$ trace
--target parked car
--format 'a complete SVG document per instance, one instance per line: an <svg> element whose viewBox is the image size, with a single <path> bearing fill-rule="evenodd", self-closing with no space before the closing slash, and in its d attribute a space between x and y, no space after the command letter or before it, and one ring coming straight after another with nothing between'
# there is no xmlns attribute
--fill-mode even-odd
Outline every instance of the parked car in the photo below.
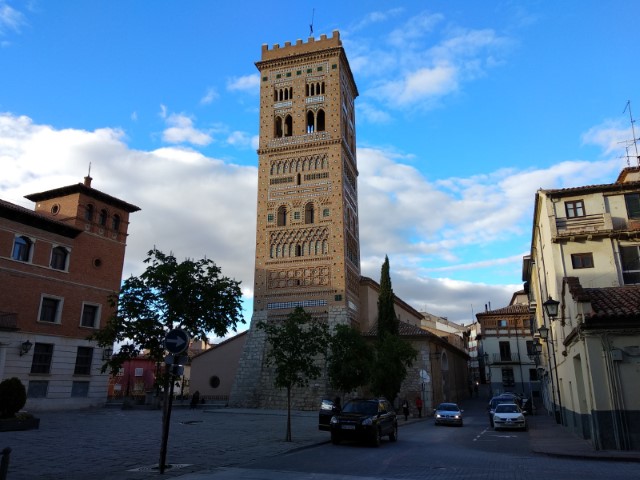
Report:
<svg viewBox="0 0 640 480"><path fill-rule="evenodd" d="M327 399L323 399L319 411L319 421L318 426L319 430L326 431L331 431L330 423L331 419L335 414L340 412L340 408L339 401L331 400Z"/></svg>
<svg viewBox="0 0 640 480"><path fill-rule="evenodd" d="M493 418L495 409L498 404L505 403L514 403L518 404L519 401L517 395L509 393L505 393L494 397L489 401L488 408L489 425L494 428Z"/></svg>
<svg viewBox="0 0 640 480"><path fill-rule="evenodd" d="M340 412L333 415L330 421L331 440L333 444L338 444L344 439L361 440L370 442L375 446L380 446L382 436L388 436L390 441L395 442L398 437L398 426L396 413L392 405L384 398L374 399L354 399L346 403Z"/></svg>
<svg viewBox="0 0 640 480"><path fill-rule="evenodd" d="M456 403L441 403L434 410L434 421L435 425L452 425L463 426L463 409L462 411Z"/></svg>
<svg viewBox="0 0 640 480"><path fill-rule="evenodd" d="M526 418L520 407L515 403L501 403L496 406L493 418L494 430L505 429L518 429L527 430L528 427Z"/></svg>

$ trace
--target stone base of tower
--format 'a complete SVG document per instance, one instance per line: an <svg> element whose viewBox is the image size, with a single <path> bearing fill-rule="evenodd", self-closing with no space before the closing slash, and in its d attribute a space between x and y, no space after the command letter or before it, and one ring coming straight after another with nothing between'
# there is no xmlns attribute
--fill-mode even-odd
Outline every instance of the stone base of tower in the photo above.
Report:
<svg viewBox="0 0 640 480"><path fill-rule="evenodd" d="M257 328L257 324L261 321L268 321L268 314L265 310L253 314L248 335L229 398L229 406L245 408L264 408L283 409L287 408L286 389L275 388L275 367L266 365L266 354L268 350L265 331ZM330 388L325 367L322 375L316 379L310 379L307 387L295 387L291 393L291 408L298 410L317 410L323 398L332 398L339 394ZM350 324L350 319L346 307L331 307L323 316L331 329L339 324ZM326 367L324 356L309 360L318 362Z"/></svg>

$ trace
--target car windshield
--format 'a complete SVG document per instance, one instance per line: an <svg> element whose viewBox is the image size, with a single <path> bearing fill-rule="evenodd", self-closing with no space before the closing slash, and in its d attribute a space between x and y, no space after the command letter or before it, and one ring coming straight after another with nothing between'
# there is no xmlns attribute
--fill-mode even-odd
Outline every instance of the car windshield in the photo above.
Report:
<svg viewBox="0 0 640 480"><path fill-rule="evenodd" d="M342 410L343 413L354 413L361 414L374 415L378 413L378 403L373 401L351 401L346 404Z"/></svg>
<svg viewBox="0 0 640 480"><path fill-rule="evenodd" d="M457 405L455 404L440 404L439 406L438 404L437 410L442 411L459 411L459 409Z"/></svg>
<svg viewBox="0 0 640 480"><path fill-rule="evenodd" d="M517 405L513 404L501 404L496 407L496 413L518 413L518 409Z"/></svg>

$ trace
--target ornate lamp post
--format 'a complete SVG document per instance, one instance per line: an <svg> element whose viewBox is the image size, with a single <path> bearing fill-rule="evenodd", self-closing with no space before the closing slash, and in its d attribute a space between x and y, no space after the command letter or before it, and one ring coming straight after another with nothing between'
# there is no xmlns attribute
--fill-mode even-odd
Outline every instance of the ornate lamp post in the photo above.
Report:
<svg viewBox="0 0 640 480"><path fill-rule="evenodd" d="M546 341L548 357L553 360L553 371L551 375L552 395L552 401L554 405L554 412L557 423L563 423L562 416L562 405L560 387L557 369L555 350L555 346L550 347L550 344L554 344L552 329L549 328L544 325L538 329L541 338ZM549 296L548 300L543 303L544 310L549 318L549 326L558 314L559 301L554 300ZM557 388L559 411L556 409L555 402L555 392L553 376L555 375L555 383Z"/></svg>

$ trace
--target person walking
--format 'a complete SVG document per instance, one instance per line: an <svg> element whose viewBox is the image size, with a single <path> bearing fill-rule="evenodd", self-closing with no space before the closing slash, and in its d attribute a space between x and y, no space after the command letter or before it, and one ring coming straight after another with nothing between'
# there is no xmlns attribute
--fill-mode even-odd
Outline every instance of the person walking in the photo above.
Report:
<svg viewBox="0 0 640 480"><path fill-rule="evenodd" d="M409 410L409 406L408 402L405 398L402 404L402 408L405 419L406 422L408 420Z"/></svg>
<svg viewBox="0 0 640 480"><path fill-rule="evenodd" d="M416 407L418 411L418 415L420 419L422 416L422 412L423 404L422 400L420 396L416 397Z"/></svg>
<svg viewBox="0 0 640 480"><path fill-rule="evenodd" d="M195 391L191 399L190 405L190 409L192 409L197 408L200 400L200 395L199 391Z"/></svg>

